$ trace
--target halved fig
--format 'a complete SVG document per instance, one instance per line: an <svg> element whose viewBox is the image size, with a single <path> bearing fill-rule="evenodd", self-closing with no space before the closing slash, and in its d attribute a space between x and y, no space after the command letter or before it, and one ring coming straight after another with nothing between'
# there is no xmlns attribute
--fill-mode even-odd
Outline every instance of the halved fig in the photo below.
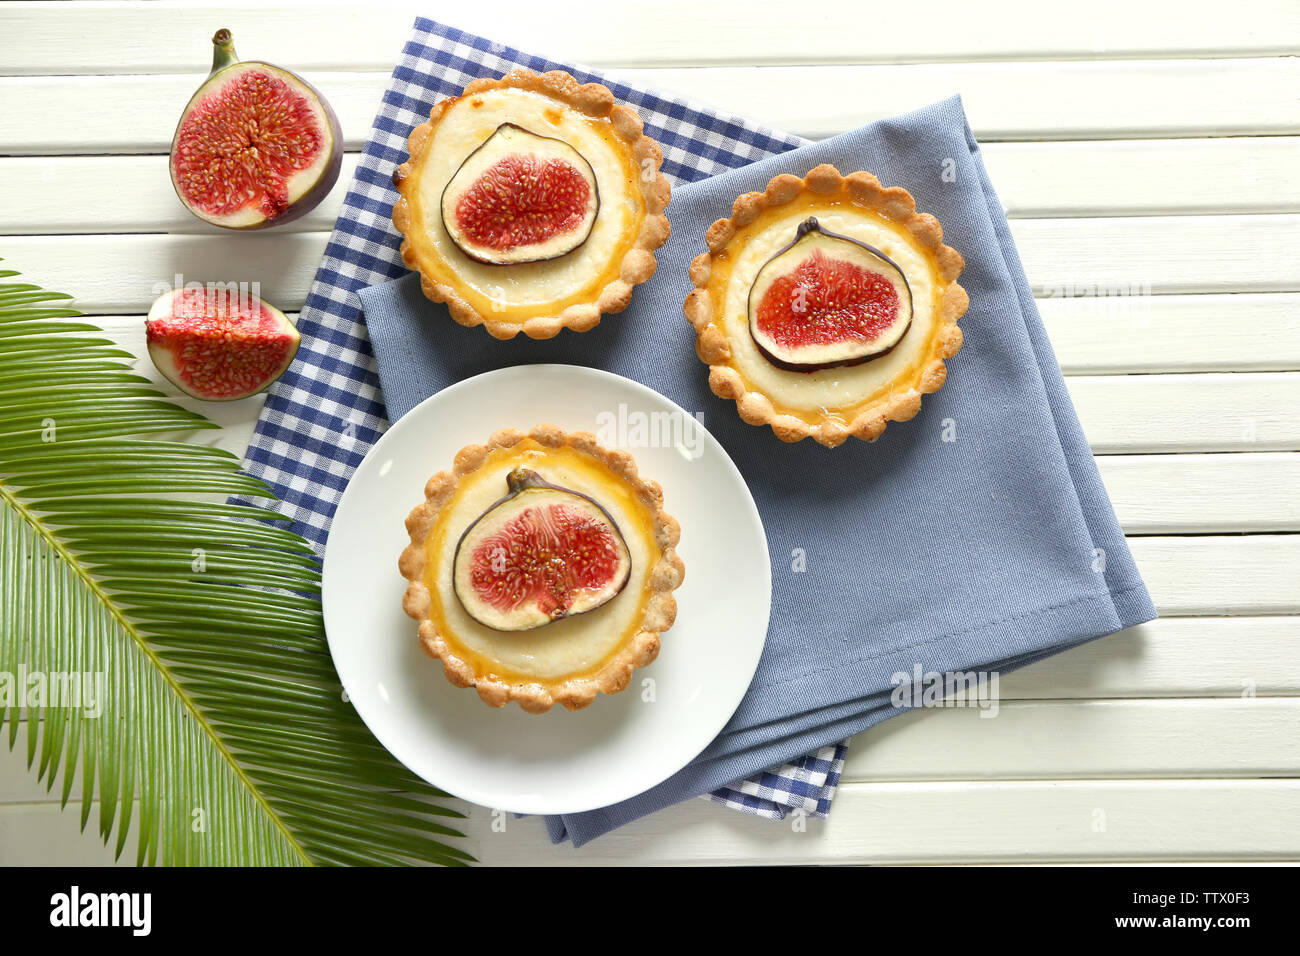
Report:
<svg viewBox="0 0 1300 956"><path fill-rule="evenodd" d="M169 165L176 194L193 214L218 227L250 230L291 222L315 208L333 187L341 171L343 139L337 117L319 91L296 74L264 62L238 60L229 30L221 29L214 36L212 72L187 103L174 135Z"/></svg>
<svg viewBox="0 0 1300 956"><path fill-rule="evenodd" d="M814 216L799 225L795 239L766 262L757 273L748 298L749 333L765 358L782 369L805 372L858 365L882 356L896 346L908 330L912 316L911 290L900 267L881 251L856 239L824 230Z"/></svg>
<svg viewBox="0 0 1300 956"><path fill-rule="evenodd" d="M600 203L594 170L578 151L562 140L537 135L515 124L504 123L465 160L443 190L441 201L443 225L451 239L468 257L487 264L502 265L540 261L561 257L582 245L590 235Z"/></svg>
<svg viewBox="0 0 1300 956"><path fill-rule="evenodd" d="M247 291L224 288L218 284L205 287L190 286L166 292L152 304L146 320L146 339L149 355L160 373L189 396L209 401L231 401L249 397L269 387L288 369L299 347L300 333L282 311Z"/></svg>
<svg viewBox="0 0 1300 956"><path fill-rule="evenodd" d="M590 496L547 482L537 472L517 467L507 477L508 494L488 508L460 537L454 558L453 589L466 612L481 624L499 631L524 631L596 609L613 599L627 585L632 561L625 540L610 514Z"/></svg>

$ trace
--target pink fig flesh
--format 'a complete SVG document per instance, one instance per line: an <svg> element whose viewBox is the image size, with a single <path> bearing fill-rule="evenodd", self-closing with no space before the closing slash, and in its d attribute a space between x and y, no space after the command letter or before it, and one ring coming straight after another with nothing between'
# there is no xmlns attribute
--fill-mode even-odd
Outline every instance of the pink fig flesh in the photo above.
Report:
<svg viewBox="0 0 1300 956"><path fill-rule="evenodd" d="M589 162L572 146L563 140L540 136L512 123L503 124L466 158L446 186L441 199L443 224L453 242L471 259L491 265L520 264L558 258L581 246L591 233L599 208L598 184Z"/></svg>
<svg viewBox="0 0 1300 956"><path fill-rule="evenodd" d="M618 527L607 511L593 498L549 482L533 471L516 467L507 478L508 494L479 516L464 533L457 545L453 571L453 589L465 611L480 624L500 631L525 631L599 608L617 596L627 584L631 568L630 553Z"/></svg>
<svg viewBox="0 0 1300 956"><path fill-rule="evenodd" d="M748 306L751 337L762 355L773 365L790 371L809 372L857 365L885 355L898 344L911 326L912 306L910 287L900 267L879 250L863 242L824 229L814 217L798 226L795 239L760 268L751 287Z"/></svg>
<svg viewBox="0 0 1300 956"><path fill-rule="evenodd" d="M158 370L178 388L192 397L213 401L232 401L259 393L280 377L293 360L301 340L297 329L282 312L257 297L243 292L210 286L206 289L188 288L170 291L154 302L146 322L146 340L150 356Z"/></svg>

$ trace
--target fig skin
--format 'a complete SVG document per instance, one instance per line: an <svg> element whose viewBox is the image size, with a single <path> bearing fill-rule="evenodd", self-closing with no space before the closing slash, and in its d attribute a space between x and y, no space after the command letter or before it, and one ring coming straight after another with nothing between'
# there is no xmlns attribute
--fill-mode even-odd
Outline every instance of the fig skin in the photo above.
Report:
<svg viewBox="0 0 1300 956"><path fill-rule="evenodd" d="M343 139L341 127L335 112L322 94L299 75L264 61L239 60L235 53L231 32L224 27L215 33L212 40L214 47L212 67L209 75L191 97L182 111L175 130L169 155L175 154L184 122L201 99L221 86L224 74L231 66L240 65L262 67L315 99L327 119L331 143L330 155L315 184L280 215L244 225L225 223L206 216L185 198L177 181L174 164L169 161L169 172L175 192L182 205L197 218L212 225L233 231L250 232L292 222L312 211L330 192L339 178L343 157Z"/></svg>
<svg viewBox="0 0 1300 956"><path fill-rule="evenodd" d="M794 248L809 235L814 233L833 239L851 243L866 250L873 256L883 261L901 277L908 296L908 317L903 331L895 342L887 348L848 360L816 363L796 363L785 360L773 354L755 333L754 324L754 314L757 303L753 302L754 285L751 287L747 302L747 322L751 338L759 352L772 365L783 370L804 373L859 366L883 357L893 351L905 338L913 318L910 286L901 267L882 251L863 241L825 229L815 217L809 217L797 227L795 238L777 251L761 266L755 277L755 285L766 266Z"/></svg>
<svg viewBox="0 0 1300 956"><path fill-rule="evenodd" d="M605 606L624 590L631 577L631 560L622 532L617 523L605 508L591 497L575 490L548 482L537 472L518 466L507 475L508 493L491 504L467 527L458 540L453 557L452 590L465 612L479 624L499 632L518 633L538 629L556 621L585 614ZM597 603L577 611L566 611L548 620L519 627L502 627L483 619L461 593L458 571L462 548L473 530L492 513L518 496L532 489L544 489L580 499L595 507L616 536L626 557L618 583Z"/></svg>
<svg viewBox="0 0 1300 956"><path fill-rule="evenodd" d="M563 257L582 247L590 236L600 212L601 200L597 179L587 159L570 144L556 137L546 137L513 123L503 123L464 159L449 179L440 198L439 206L443 227L458 250L470 259L483 264L495 266L516 265L549 261ZM519 258L502 255L493 256L468 248L460 242L458 230L448 223L446 209L447 195L465 168L481 152L506 131L516 131L534 139L560 143L575 155L582 165L580 171L590 186L594 206L585 228L572 244L553 254L526 258ZM400 184L399 171L394 172L394 186Z"/></svg>

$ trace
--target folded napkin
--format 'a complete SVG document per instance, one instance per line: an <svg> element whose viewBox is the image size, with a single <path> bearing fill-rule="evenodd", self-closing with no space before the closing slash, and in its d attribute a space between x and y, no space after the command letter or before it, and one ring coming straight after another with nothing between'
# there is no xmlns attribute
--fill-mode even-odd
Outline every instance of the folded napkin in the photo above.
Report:
<svg viewBox="0 0 1300 956"><path fill-rule="evenodd" d="M365 216L340 221L308 305L310 352L294 380L273 393L249 459L273 462L291 507L334 498L383 423L379 397L366 377L333 368L340 350L364 355L367 330L391 418L448 384L493 368L533 361L595 365L645 383L702 417L746 479L762 515L773 560L773 606L767 645L750 690L726 729L692 764L654 789L610 808L547 819L552 838L582 843L663 806L733 785L725 798L739 804L771 798L824 812L835 770L824 768L824 749L902 710L891 697L901 674L1007 670L1154 616L1064 387L995 195L957 99L790 151L795 141L558 63L580 78L602 80L647 118L647 132L667 148L665 170L678 181L669 210L674 235L660 251L658 275L635 292L630 308L587 334L501 343L451 322L442 307L425 300L413 275L394 281L397 237L385 219L393 197L387 176L405 157L404 136L440 94L455 93L471 76L499 74L517 62L538 70L557 66L420 20L415 44L394 76L408 87L388 96L349 199ZM776 172L803 173L820 162L875 172L886 184L906 186L944 224L946 241L967 257L961 281L971 296L964 350L949 363L949 381L910 423L893 423L873 446L853 440L838 449L780 443L769 431L742 424L732 404L712 396L681 306L690 287L685 267L703 247L703 233L740 192L762 188ZM338 453L338 428L320 424L322 413L352 422L350 455ZM716 169L684 161L705 143ZM813 755L777 772L776 787L763 771L803 755ZM455 46L477 52L448 58L443 44L453 33ZM364 304L366 329L356 320L353 290Z"/></svg>

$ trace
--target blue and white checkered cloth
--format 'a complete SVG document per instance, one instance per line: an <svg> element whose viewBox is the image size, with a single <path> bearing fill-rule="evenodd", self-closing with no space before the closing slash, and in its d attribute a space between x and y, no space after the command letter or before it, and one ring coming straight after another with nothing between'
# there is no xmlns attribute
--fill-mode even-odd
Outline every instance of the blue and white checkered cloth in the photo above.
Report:
<svg viewBox="0 0 1300 956"><path fill-rule="evenodd" d="M420 17L392 75L298 323L303 340L294 365L270 390L245 459L246 471L270 484L281 500L273 506L295 522L292 528L323 551L332 515L353 471L389 425L356 292L406 273L399 254L400 237L389 218L396 195L390 176L407 157L406 141L411 130L425 120L435 102L458 93L474 78L499 76L518 66L540 72L562 69L584 82L601 82L642 116L647 133L664 149L663 173L675 184L695 181L804 144L803 140L691 102L619 83L576 65L544 59ZM842 742L705 795L710 800L750 813L780 820L793 809L817 817L829 812L847 749Z"/></svg>

